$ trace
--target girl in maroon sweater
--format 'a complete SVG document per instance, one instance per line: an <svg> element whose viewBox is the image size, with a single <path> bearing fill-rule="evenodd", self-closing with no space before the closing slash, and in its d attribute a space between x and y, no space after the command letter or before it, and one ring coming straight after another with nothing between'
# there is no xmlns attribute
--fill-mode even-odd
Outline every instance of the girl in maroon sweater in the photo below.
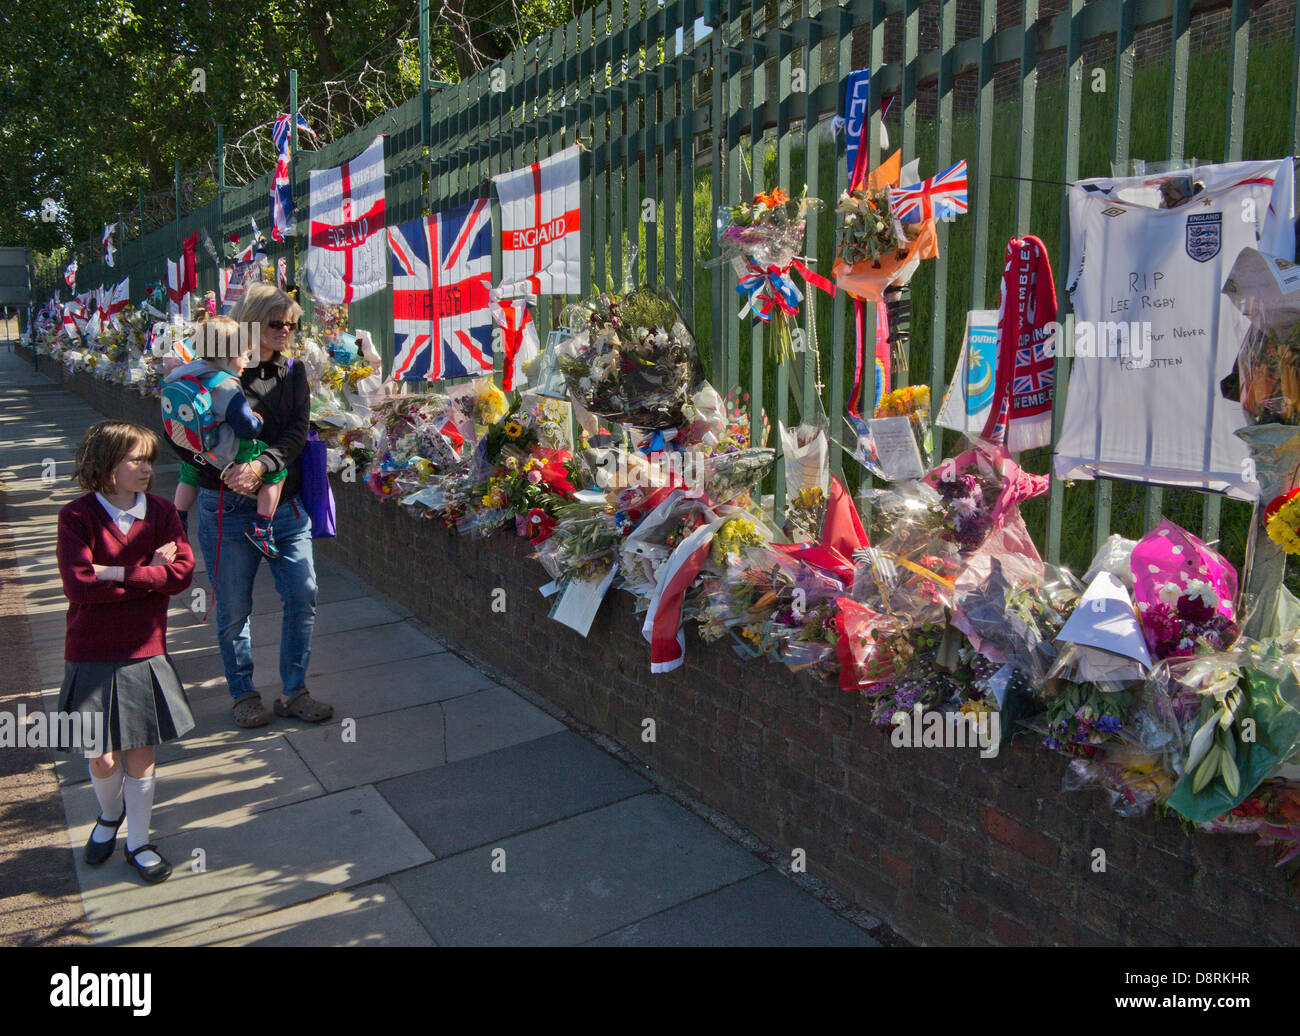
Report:
<svg viewBox="0 0 1300 1036"><path fill-rule="evenodd" d="M158 446L153 433L138 425L104 421L92 428L76 452L76 475L86 494L60 509L56 557L69 605L60 711L80 714L81 730L103 731L87 745L92 783L101 813L85 849L86 861L98 865L112 856L119 826L127 820L126 857L147 882L164 881L172 869L148 838L154 791L154 746L186 734L195 724L185 693L165 650L168 598L190 587L194 566L193 555L173 504L149 494Z"/></svg>

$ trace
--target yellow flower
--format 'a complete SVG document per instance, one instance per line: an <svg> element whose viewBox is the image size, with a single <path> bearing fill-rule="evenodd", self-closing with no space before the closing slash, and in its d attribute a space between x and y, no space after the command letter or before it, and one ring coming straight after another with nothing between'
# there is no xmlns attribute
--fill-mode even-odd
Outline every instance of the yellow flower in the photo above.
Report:
<svg viewBox="0 0 1300 1036"><path fill-rule="evenodd" d="M506 423L504 430L506 436L512 439L517 439L522 435L523 429L521 425L515 421L510 421Z"/></svg>

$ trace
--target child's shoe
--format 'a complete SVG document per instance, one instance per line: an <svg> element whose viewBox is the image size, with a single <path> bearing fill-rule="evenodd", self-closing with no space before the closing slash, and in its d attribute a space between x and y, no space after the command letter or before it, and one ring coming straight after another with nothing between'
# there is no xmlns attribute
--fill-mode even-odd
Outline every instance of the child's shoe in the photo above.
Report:
<svg viewBox="0 0 1300 1036"><path fill-rule="evenodd" d="M277 559L280 555L274 540L271 522L260 517L245 530L245 535L257 548L264 555L270 559Z"/></svg>

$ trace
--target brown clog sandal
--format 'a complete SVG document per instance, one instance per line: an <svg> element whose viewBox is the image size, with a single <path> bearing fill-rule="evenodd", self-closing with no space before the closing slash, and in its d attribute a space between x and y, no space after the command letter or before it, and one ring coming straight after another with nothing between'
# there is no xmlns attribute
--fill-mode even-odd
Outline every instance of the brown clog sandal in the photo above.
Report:
<svg viewBox="0 0 1300 1036"><path fill-rule="evenodd" d="M259 695L255 693L250 693L236 700L233 706L233 714L236 725L241 728L256 728L268 725L272 719L272 715L264 706Z"/></svg>
<svg viewBox="0 0 1300 1036"><path fill-rule="evenodd" d="M333 707L313 699L308 693L307 689L303 688L290 697L287 704L277 698L273 705L274 713L281 718L297 718L306 722L315 723L323 722L333 717L334 713Z"/></svg>

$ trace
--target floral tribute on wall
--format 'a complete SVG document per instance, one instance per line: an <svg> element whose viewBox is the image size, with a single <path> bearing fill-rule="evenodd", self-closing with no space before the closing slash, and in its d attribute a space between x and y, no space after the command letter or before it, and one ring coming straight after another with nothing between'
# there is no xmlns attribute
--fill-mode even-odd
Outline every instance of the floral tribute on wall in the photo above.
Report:
<svg viewBox="0 0 1300 1036"><path fill-rule="evenodd" d="M567 308L552 354L569 399L527 385L505 393L490 376L431 385L424 393L382 384L382 362L368 334L350 330L346 309L317 306L294 350L310 381L312 424L329 445L330 470L405 511L461 535L504 533L526 539L553 596L551 618L593 638L601 600L614 588L633 595L653 673L673 671L704 642L725 644L745 659L774 662L840 689L894 745L960 745L991 758L1015 737L1065 759L1062 790L1101 790L1122 817L1167 807L1204 832L1249 834L1275 849L1280 863L1300 867L1300 605L1283 590L1263 598L1243 592L1244 576L1211 545L1166 519L1137 542L1110 536L1081 576L1044 560L1027 529L1020 505L1047 492L1048 478L1025 471L1003 447L974 438L932 457L928 392L923 385L885 393L870 420L879 470L914 461L910 475L884 475L855 500L831 470L819 438L780 429L788 471L796 459L802 472L779 513L773 507L767 416L751 423L753 400L735 391L724 396L699 374L695 339L671 296L643 286ZM1276 491L1259 506L1258 543L1280 546L1269 565L1300 548L1300 499L1293 487L1295 464L1276 459L1294 431L1294 326L1288 311L1282 332L1257 327L1239 366L1243 399L1260 420L1252 450L1277 468ZM187 328L128 307L115 327L96 330L48 310L32 329L31 344L64 364L147 394L186 353ZM737 208L724 234L724 253L762 279L744 288L749 305L780 325L798 306L787 274L799 265L807 204L773 191ZM868 266L918 238L883 219L887 182L844 200L843 262Z"/></svg>

